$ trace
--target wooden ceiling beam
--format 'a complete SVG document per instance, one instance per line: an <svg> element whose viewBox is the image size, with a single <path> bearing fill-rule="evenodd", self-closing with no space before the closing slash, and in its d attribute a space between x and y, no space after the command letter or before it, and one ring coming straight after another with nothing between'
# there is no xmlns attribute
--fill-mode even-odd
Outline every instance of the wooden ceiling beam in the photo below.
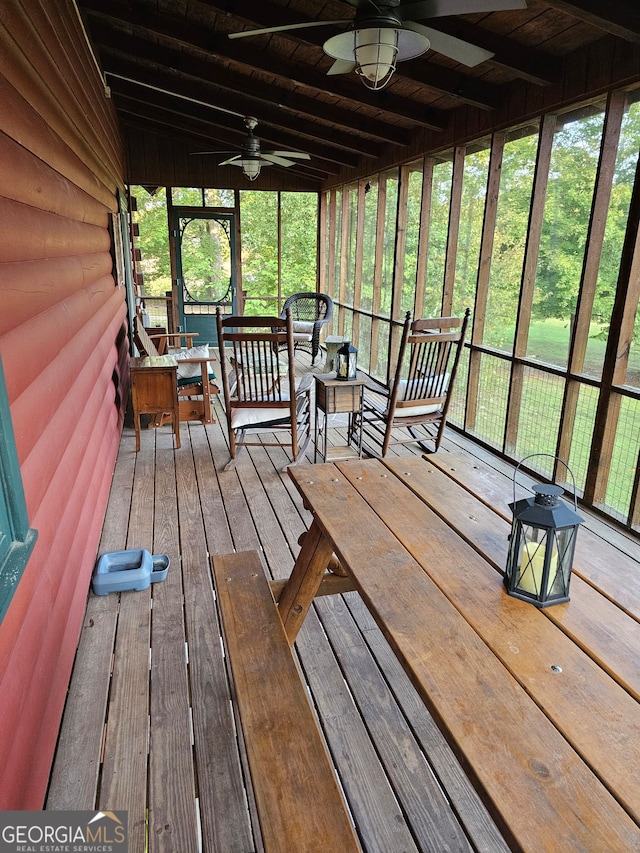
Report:
<svg viewBox="0 0 640 853"><path fill-rule="evenodd" d="M439 94L458 99L464 103L484 109L494 109L497 97L497 89L456 71L432 64L418 61L398 64L394 77L415 83ZM318 18L290 11L265 0L235 0L233 7L233 17L247 20L247 29L311 22ZM283 32L274 37L290 39L322 48L328 37L342 30L327 26ZM223 12L227 6L219 0L207 0L207 5ZM345 20L353 18L354 7L346 6ZM259 38L263 41L273 38L267 35L259 37L249 37L253 42ZM240 43L234 40L234 44Z"/></svg>
<svg viewBox="0 0 640 853"><path fill-rule="evenodd" d="M620 38L633 43L640 44L640 9L637 0L544 0L548 5L573 17Z"/></svg>
<svg viewBox="0 0 640 853"><path fill-rule="evenodd" d="M561 62L548 54L521 44L485 29L471 24L461 18L437 18L429 24L432 28L476 45L494 53L493 57L488 62L506 69L518 77L538 85L546 86L555 84L560 78Z"/></svg>
<svg viewBox="0 0 640 853"><path fill-rule="evenodd" d="M340 128L328 126L282 109L279 102L275 105L268 99L275 94L266 85L258 83L253 86L254 97L247 97L250 80L235 74L237 88L230 88L229 72L209 63L197 61L202 68L196 66L189 58L177 53L173 56L164 48L139 41L130 36L111 35L101 32L100 43L104 67L107 72L116 73L186 96L241 115L255 115L261 122L269 125L273 134L277 128L314 140L324 140L326 144L372 158L380 156L382 148L379 143L358 132L346 133ZM319 103L310 99L310 105ZM150 64L142 66L140 60Z"/></svg>
<svg viewBox="0 0 640 853"><path fill-rule="evenodd" d="M185 152L190 157L195 157L202 152L219 151L224 152L219 156L207 154L202 157L218 165L220 161L241 152L239 146L229 141L218 128L218 139L214 138L210 128L200 126L197 120L190 120L185 116L180 117L174 112L121 94L119 112L123 120L129 124L137 123L139 127L172 138ZM296 171L321 182L337 172L337 165L313 158L312 160L296 162L292 167L282 167L274 164L275 168L291 173Z"/></svg>
<svg viewBox="0 0 640 853"><path fill-rule="evenodd" d="M138 115L148 115L150 110L162 111L162 120L168 125L172 124L178 132L186 124L203 138L198 147L207 146L212 149L219 142L223 145L240 149L247 136L247 131L243 130L238 119L218 113L214 117L207 108L190 102L188 108L181 109L179 101L166 94L114 77L109 77L110 84L116 105L120 110L126 100L129 112L132 112L132 104L138 104ZM328 174L337 173L341 167L355 167L359 159L350 153L338 158L334 152L321 145L308 146L308 151L317 162L320 170ZM266 150L272 147L268 135L261 134L259 125L256 134L261 142L262 147ZM286 142L280 141L284 149L301 150L295 138L288 138ZM230 122L237 122L237 127Z"/></svg>
<svg viewBox="0 0 640 853"><path fill-rule="evenodd" d="M127 29L133 25L146 31L152 38L156 37L206 55L216 56L245 67L250 71L254 69L289 83L293 82L320 94L331 94L355 104L365 104L381 113L386 113L395 118L400 118L430 129L443 130L447 123L446 114L412 100L395 96L386 90L374 92L367 89L358 81L348 82L322 73L314 67L304 66L279 55L233 44L226 35L187 24L175 17L146 10L139 13L132 12L131 7L120 0L83 0L83 8L92 15L98 15L106 21L110 19Z"/></svg>

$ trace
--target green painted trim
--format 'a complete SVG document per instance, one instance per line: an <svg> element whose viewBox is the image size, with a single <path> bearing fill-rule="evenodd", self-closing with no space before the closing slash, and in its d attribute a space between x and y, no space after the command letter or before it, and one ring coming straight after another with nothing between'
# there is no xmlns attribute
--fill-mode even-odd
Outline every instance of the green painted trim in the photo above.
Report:
<svg viewBox="0 0 640 853"><path fill-rule="evenodd" d="M14 542L6 558L0 567L0 623L4 617L29 559L37 538L37 530L29 530L24 542Z"/></svg>
<svg viewBox="0 0 640 853"><path fill-rule="evenodd" d="M23 573L37 538L37 532L29 527L28 516L16 446L2 362L0 357L0 500L4 501L10 529L1 531L11 544L0 564L0 622L4 616Z"/></svg>

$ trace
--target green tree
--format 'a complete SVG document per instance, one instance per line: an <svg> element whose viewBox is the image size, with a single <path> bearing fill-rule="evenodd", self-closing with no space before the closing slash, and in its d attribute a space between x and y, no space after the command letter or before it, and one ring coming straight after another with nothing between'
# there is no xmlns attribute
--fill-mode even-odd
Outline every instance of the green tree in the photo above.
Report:
<svg viewBox="0 0 640 853"><path fill-rule="evenodd" d="M287 296L297 292L316 290L318 254L317 249L318 199L317 193L302 193L286 192L281 194L282 243L281 248L281 283L283 296Z"/></svg>
<svg viewBox="0 0 640 853"><path fill-rule="evenodd" d="M141 252L140 269L144 276L144 294L159 296L171 289L171 269L169 248L166 197L166 188L160 188L152 193L142 186L131 186L130 195L136 198L137 210L133 215L133 220L138 223L139 233L136 243Z"/></svg>
<svg viewBox="0 0 640 853"><path fill-rule="evenodd" d="M575 310L585 250L602 134L604 114L600 112L566 123L555 135L550 170L536 279L533 313L534 319L554 318L567 321Z"/></svg>

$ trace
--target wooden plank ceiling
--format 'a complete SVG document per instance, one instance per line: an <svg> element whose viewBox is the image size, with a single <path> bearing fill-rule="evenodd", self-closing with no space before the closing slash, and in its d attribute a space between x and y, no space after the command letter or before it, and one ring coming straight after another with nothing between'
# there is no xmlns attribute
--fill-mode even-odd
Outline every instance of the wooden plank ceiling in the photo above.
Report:
<svg viewBox="0 0 640 853"><path fill-rule="evenodd" d="M78 0L78 5L126 134L147 130L178 141L190 151L239 151L246 139L245 116L256 116L262 149L308 152L312 157L286 170L317 186L338 174L366 172L366 165L396 149L401 160L417 129L427 130L436 137L445 131L455 109L465 104L482 111L494 111L514 80L523 80L536 87L549 87L560 80L569 55L611 35L633 45L640 44L640 15L636 0L528 0L524 9L424 18L418 22L491 51L495 55L471 69L432 50L415 59L398 64L396 73L383 91L369 91L354 73L326 76L334 60L323 52L323 42L346 29L345 25L328 25L230 40L228 33L312 21L352 20L357 6L373 5L372 0L355 0L351 2L305 0ZM444 9L461 0L433 0ZM491 0L478 0L478 6L486 8ZM376 0L393 6L399 0Z"/></svg>

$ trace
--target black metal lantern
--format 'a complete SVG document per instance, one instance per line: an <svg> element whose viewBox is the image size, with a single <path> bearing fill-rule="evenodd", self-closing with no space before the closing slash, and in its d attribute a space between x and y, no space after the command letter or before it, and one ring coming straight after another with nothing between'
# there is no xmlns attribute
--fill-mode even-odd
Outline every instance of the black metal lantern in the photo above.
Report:
<svg viewBox="0 0 640 853"><path fill-rule="evenodd" d="M516 476L523 459L514 473L514 502L509 505L513 515L510 543L504 582L509 594L540 607L569 601L569 586L578 527L584 521L576 512L577 504L574 475L562 460L574 483L574 509L559 497L563 492L562 487L554 484L541 484L533 487L534 497L515 501ZM538 456L548 454L532 454Z"/></svg>
<svg viewBox="0 0 640 853"><path fill-rule="evenodd" d="M338 349L335 360L336 370L336 378L342 380L355 380L357 377L357 354L358 350L349 341L345 341L342 346Z"/></svg>

